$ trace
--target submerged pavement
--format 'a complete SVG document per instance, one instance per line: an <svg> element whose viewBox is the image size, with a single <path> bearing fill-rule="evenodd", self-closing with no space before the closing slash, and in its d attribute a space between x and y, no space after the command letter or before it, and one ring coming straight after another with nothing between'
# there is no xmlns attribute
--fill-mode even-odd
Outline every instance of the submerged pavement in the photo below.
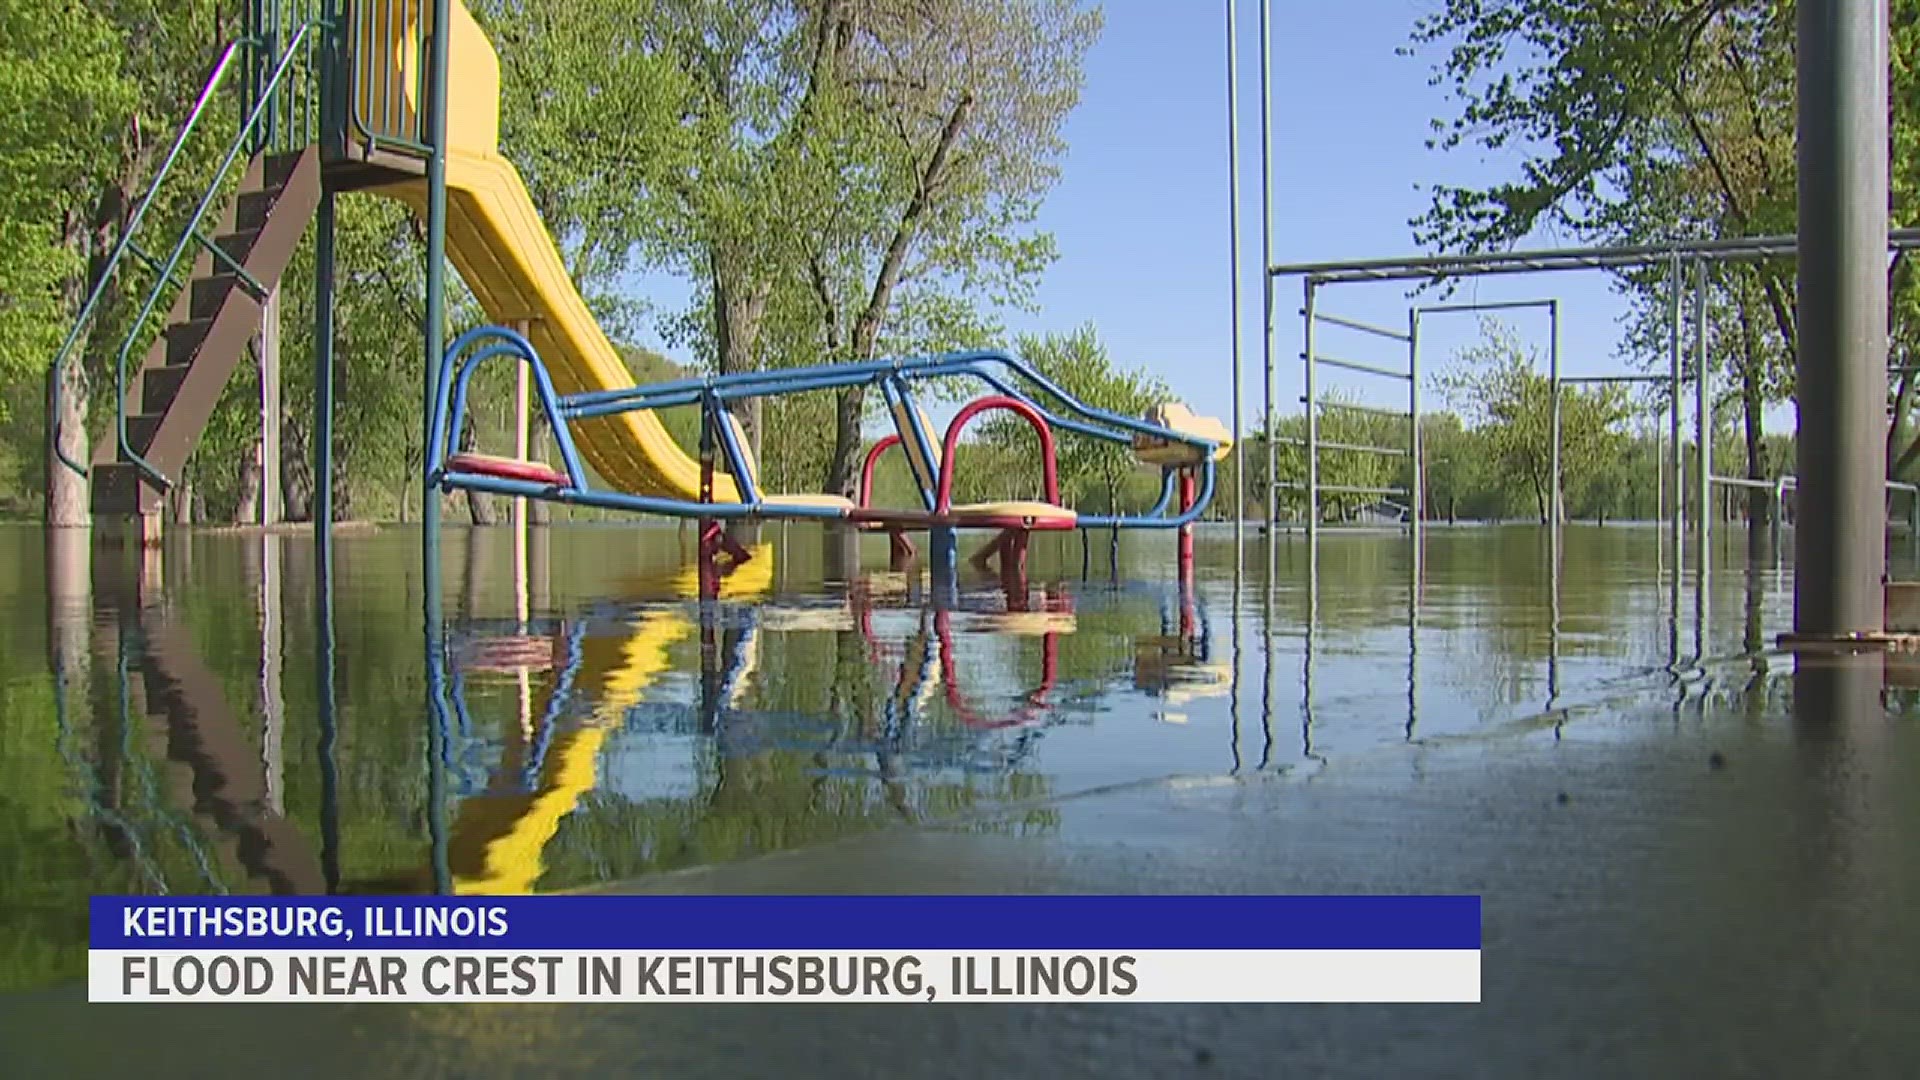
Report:
<svg viewBox="0 0 1920 1080"><path fill-rule="evenodd" d="M1110 789L965 820L894 829L766 858L645 879L627 887L646 892L1079 892L1474 893L1484 896L1483 1004L1460 1006L382 1006L86 1007L81 988L0 1002L7 1075L487 1077L593 1075L914 1077L1589 1076L1710 1074L1715 1076L1912 1075L1920 1035L1920 735L1912 721L1874 712L1810 719L1683 710L1584 716L1566 725L1471 742L1391 747L1278 775L1173 779Z"/></svg>

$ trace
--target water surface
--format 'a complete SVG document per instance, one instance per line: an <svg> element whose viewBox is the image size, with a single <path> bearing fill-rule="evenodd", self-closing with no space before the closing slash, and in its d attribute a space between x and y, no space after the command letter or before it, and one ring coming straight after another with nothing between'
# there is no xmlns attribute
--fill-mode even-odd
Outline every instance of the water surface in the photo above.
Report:
<svg viewBox="0 0 1920 1080"><path fill-rule="evenodd" d="M429 613L419 532L395 527L336 538L329 609L316 603L315 549L306 534L179 533L157 554L15 528L0 536L0 730L0 990L70 986L84 970L85 898L92 893L494 892L592 889L915 825L972 821L1002 837L1044 839L1059 830L1061 800L1155 779L1312 775L1389 749L1521 738L1591 714L1634 718L1583 729L1591 737L1627 740L1673 718L1777 713L1768 643L1791 621L1791 555L1724 529L1703 592L1655 527L1568 527L1558 575L1549 571L1545 532L1527 527L1432 529L1417 568L1409 539L1393 532L1279 538L1272 557L1249 535L1246 572L1236 575L1231 531L1202 531L1196 580L1178 581L1170 536L1037 540L1024 583L969 570L953 590L889 569L877 538L852 554L814 528L767 529L757 558L725 581L718 601L698 600L688 532L667 526L535 529L522 574L510 529L448 529L438 563L438 611Z"/></svg>

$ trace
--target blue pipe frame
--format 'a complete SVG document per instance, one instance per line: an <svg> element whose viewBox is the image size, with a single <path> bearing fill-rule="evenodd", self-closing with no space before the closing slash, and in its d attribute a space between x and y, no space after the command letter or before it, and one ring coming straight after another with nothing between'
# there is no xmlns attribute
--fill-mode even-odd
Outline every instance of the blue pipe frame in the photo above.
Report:
<svg viewBox="0 0 1920 1080"><path fill-rule="evenodd" d="M729 374L663 382L624 389L560 395L532 344L520 333L502 326L482 326L462 334L445 351L437 374L435 399L431 402L426 477L428 488L463 489L682 518L719 519L765 518L843 520L846 512L834 506L768 505L757 488L732 424L722 422L722 412L735 401L862 385L876 385L886 401L906 423L901 439L911 438L930 462L933 442L912 405L910 382L936 378L972 377L992 390L1032 406L1051 427L1129 446L1133 435L1143 435L1200 449L1200 482L1193 505L1169 516L1179 467L1163 466L1162 490L1155 506L1143 514L1080 516L1075 528L1174 529L1194 523L1210 503L1215 491L1217 442L1083 404L1029 364L1009 352L991 349ZM592 488L567 424L572 421L683 406L699 406L702 418L701 455L705 466L714 450L723 456L742 500L709 503ZM448 468L463 424L472 376L482 362L507 356L531 367L535 388L557 444L567 482L565 486ZM914 476L927 512L932 512L936 495ZM1049 409L1019 384L1026 383L1059 405Z"/></svg>

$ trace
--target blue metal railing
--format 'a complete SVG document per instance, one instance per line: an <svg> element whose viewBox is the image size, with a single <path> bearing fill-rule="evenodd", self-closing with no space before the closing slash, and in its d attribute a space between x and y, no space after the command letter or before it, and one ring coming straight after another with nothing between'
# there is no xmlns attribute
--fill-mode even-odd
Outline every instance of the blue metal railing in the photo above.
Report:
<svg viewBox="0 0 1920 1080"><path fill-rule="evenodd" d="M1146 516L1107 515L1078 518L1079 527L1178 528L1199 519L1215 492L1217 441L1085 405L1023 360L1002 350L975 350L937 355L729 374L560 397L530 341L511 329L489 325L464 333L444 352L431 411L425 472L429 488L450 483L475 490L676 516L749 517L766 514L732 425L722 422L729 401L860 385L879 385L891 403L897 396L910 404L908 381L941 377L971 377L1032 407L1050 426L1129 446L1134 435L1145 435L1199 449L1199 491L1192 505L1171 516L1163 516L1172 498L1177 469L1164 467L1160 499ZM698 406L703 410L702 457L717 449L726 456L741 494L739 502L711 503L591 490L566 422L679 406ZM462 474L450 480L446 466L464 420L469 383L478 365L500 355L531 365L538 394L560 452L568 481L565 487L533 480ZM781 516L839 518L844 512L832 507L781 506ZM929 445L916 415L908 409L911 436ZM1058 403L1051 410L1016 382L1026 384Z"/></svg>

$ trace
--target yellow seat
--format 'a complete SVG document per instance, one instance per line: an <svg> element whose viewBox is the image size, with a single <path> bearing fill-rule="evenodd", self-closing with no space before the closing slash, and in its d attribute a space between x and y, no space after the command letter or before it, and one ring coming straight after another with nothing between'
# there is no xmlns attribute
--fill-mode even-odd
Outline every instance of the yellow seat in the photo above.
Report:
<svg viewBox="0 0 1920 1080"><path fill-rule="evenodd" d="M762 492L760 498L762 505L776 511L783 508L828 508L838 510L844 515L856 508L853 500L834 494L794 494L772 495ZM720 413L728 427L755 489L760 489L757 461L743 427L729 409L721 408Z"/></svg>
<svg viewBox="0 0 1920 1080"><path fill-rule="evenodd" d="M977 503L953 506L949 514L956 518L1021 518L1037 523L1064 523L1066 528L1078 519L1074 510L1044 502L1034 501L1002 501Z"/></svg>
<svg viewBox="0 0 1920 1080"><path fill-rule="evenodd" d="M855 506L854 501L841 495L824 494L804 494L762 495L761 500L764 505L771 507L831 507L850 512Z"/></svg>
<svg viewBox="0 0 1920 1080"><path fill-rule="evenodd" d="M1224 460L1232 448L1231 432L1218 418L1198 416L1180 402L1165 402L1150 408L1143 417L1146 422L1184 434L1218 443L1212 455L1214 461ZM1144 434L1137 434L1132 441L1136 458L1145 464L1168 467L1199 465L1205 458L1203 448Z"/></svg>

